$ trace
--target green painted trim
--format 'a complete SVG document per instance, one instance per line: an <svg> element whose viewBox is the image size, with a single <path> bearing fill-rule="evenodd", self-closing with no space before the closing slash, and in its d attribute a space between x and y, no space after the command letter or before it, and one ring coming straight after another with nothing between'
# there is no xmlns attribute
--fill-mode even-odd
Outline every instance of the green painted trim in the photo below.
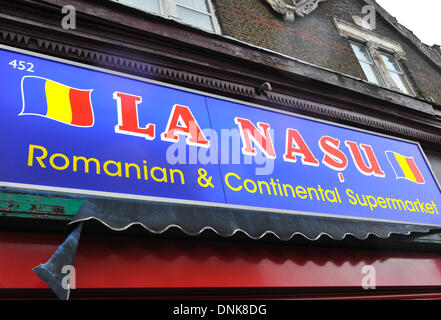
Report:
<svg viewBox="0 0 441 320"><path fill-rule="evenodd" d="M50 196L40 196L20 194L0 193L0 217L4 216L26 218L53 218L70 220L75 216L83 203L83 200L72 199Z"/></svg>

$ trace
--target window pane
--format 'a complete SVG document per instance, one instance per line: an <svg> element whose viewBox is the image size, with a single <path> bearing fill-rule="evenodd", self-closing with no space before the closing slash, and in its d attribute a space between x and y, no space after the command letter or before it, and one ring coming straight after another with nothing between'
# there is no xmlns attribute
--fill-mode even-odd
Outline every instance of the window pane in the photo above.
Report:
<svg viewBox="0 0 441 320"><path fill-rule="evenodd" d="M397 72L401 73L401 71L397 63L395 58L392 56L381 53L381 57L387 68L388 69Z"/></svg>
<svg viewBox="0 0 441 320"><path fill-rule="evenodd" d="M210 15L203 14L183 7L178 6L177 8L178 10L178 14L182 21L191 25L199 27L199 28L211 31L214 31Z"/></svg>
<svg viewBox="0 0 441 320"><path fill-rule="evenodd" d="M391 76L396 86L404 93L406 93L413 96L413 92L406 78L401 70L399 65L395 57L387 54L381 53L381 56L384 63L389 71L389 73Z"/></svg>
<svg viewBox="0 0 441 320"><path fill-rule="evenodd" d="M409 86L408 85L407 80L403 77L405 76L392 72L390 72L391 75L394 81L397 86L401 91L410 95L414 95L413 94Z"/></svg>
<svg viewBox="0 0 441 320"><path fill-rule="evenodd" d="M360 61L360 64L369 82L376 83L374 84L382 85L383 83L377 71L373 65L363 62Z"/></svg>
<svg viewBox="0 0 441 320"><path fill-rule="evenodd" d="M367 52L365 47L359 44L358 44L351 42L351 46L355 54L359 61L362 61L372 63L372 60Z"/></svg>
<svg viewBox="0 0 441 320"><path fill-rule="evenodd" d="M141 10L155 13L159 14L160 13L159 0L117 0L119 3L136 8Z"/></svg>
<svg viewBox="0 0 441 320"><path fill-rule="evenodd" d="M210 13L207 4L206 0L176 0L176 4L185 6L189 8L195 9L203 12Z"/></svg>

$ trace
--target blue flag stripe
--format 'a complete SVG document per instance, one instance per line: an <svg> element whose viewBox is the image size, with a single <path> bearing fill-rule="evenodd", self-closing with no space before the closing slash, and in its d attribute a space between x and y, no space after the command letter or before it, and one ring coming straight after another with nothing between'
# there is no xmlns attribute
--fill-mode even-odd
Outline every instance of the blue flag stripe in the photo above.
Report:
<svg viewBox="0 0 441 320"><path fill-rule="evenodd" d="M41 115L47 115L47 102L46 93L45 89L46 79L34 77L27 77L23 79L23 86L24 108L23 113L29 113Z"/></svg>
<svg viewBox="0 0 441 320"><path fill-rule="evenodd" d="M387 151L386 154L389 161L394 170L397 178L405 178L406 176L402 168L399 164L395 156L395 153L390 151Z"/></svg>

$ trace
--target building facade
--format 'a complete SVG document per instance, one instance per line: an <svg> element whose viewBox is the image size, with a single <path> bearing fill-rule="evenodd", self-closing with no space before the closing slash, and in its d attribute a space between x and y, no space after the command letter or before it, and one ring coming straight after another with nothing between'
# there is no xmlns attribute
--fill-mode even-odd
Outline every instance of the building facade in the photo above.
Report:
<svg viewBox="0 0 441 320"><path fill-rule="evenodd" d="M1 49L99 71L104 70L181 89L238 102L367 132L418 143L426 156L435 179L441 180L441 53L438 45L426 45L373 0L152 0L148 1L132 0L99 1L94 0L3 1L0 17ZM307 298L438 297L441 293L441 260L437 254L441 241L438 224L399 223L314 217L285 219L270 211L237 213L233 210L182 206L178 203L130 202L131 198L96 197L92 194L58 193L51 189L30 189L2 183L0 203L2 261L15 261L1 266L2 297L55 297L47 284L63 299L69 290L59 288L62 274L54 280L46 278L44 271L31 272L33 268L49 259L56 250L75 266L76 290L70 290L71 297L202 297ZM376 269L376 289L363 289L363 269L366 265ZM58 247L70 233L74 244L66 240L65 246ZM17 60L11 67L21 70ZM167 211L167 218L157 218ZM131 216L128 222L121 215Z"/></svg>

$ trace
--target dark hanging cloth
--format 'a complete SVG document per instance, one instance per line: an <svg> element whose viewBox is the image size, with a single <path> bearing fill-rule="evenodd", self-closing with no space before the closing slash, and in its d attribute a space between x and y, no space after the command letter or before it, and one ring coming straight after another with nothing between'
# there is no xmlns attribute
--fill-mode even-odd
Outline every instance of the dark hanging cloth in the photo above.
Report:
<svg viewBox="0 0 441 320"><path fill-rule="evenodd" d="M72 274L72 269L66 268L66 266L73 266L76 253L81 233L83 227L83 223L78 223L77 225L63 243L59 246L55 252L47 262L38 266L33 269L33 272L43 280L53 291L60 300L68 300L70 292L70 284L68 279Z"/></svg>

